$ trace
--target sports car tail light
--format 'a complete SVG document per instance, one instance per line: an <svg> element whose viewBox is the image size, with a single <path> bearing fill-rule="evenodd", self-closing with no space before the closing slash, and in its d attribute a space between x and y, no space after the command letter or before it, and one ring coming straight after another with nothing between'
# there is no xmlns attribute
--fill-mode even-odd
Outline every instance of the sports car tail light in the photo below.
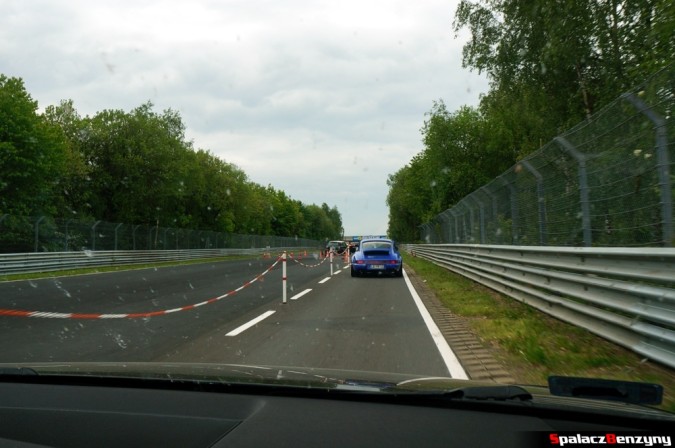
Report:
<svg viewBox="0 0 675 448"><path fill-rule="evenodd" d="M365 264L365 261L363 260L356 260L355 263L360 265L361 264Z"/></svg>

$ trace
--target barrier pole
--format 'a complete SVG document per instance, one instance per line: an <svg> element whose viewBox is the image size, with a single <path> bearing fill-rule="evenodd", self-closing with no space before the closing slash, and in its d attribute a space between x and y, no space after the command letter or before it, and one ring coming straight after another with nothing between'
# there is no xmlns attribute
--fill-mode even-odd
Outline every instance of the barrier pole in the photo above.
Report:
<svg viewBox="0 0 675 448"><path fill-rule="evenodd" d="M333 276L333 251L331 250L329 254L330 260L330 276Z"/></svg>
<svg viewBox="0 0 675 448"><path fill-rule="evenodd" d="M282 290L283 288L282 294L283 300L282 298L282 303L285 304L287 303L287 258L285 250L282 255Z"/></svg>

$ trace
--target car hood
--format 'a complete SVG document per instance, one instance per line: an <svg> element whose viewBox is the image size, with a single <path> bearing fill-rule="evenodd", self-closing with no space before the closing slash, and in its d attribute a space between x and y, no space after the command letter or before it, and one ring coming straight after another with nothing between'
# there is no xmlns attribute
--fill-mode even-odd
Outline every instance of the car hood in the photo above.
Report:
<svg viewBox="0 0 675 448"><path fill-rule="evenodd" d="M276 389L293 390L310 390L391 396L432 398L451 401L468 401L532 407L544 409L594 412L627 417L675 421L675 415L661 409L626 403L601 400L554 396L546 386L530 385L505 385L493 382L455 379L448 377L430 377L421 375L283 366L198 363L131 362L124 363L102 362L0 364L0 377L18 376L43 378L66 377L106 379L127 379L201 384L270 386ZM462 391L480 391L479 396L473 396ZM524 392L529 396L524 400L521 396Z"/></svg>

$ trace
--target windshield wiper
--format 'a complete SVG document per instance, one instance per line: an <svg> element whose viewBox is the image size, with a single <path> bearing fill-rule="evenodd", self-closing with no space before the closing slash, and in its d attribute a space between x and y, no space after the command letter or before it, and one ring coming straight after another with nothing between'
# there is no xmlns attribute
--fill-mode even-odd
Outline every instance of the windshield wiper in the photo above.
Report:
<svg viewBox="0 0 675 448"><path fill-rule="evenodd" d="M504 385L496 386L485 386L469 387L454 389L442 395L447 398L466 400L483 400L502 401L513 400L528 401L533 399L532 395L526 390L520 386Z"/></svg>
<svg viewBox="0 0 675 448"><path fill-rule="evenodd" d="M648 404L657 405L661 404L663 395L663 387L657 384L603 379L571 377L555 376L551 376L548 380L550 393L554 395L590 399L615 401L634 404Z"/></svg>

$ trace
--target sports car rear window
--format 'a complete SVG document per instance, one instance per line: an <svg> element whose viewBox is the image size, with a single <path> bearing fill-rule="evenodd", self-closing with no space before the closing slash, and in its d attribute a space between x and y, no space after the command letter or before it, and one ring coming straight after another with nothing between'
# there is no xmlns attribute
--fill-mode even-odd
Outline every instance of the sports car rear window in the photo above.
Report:
<svg viewBox="0 0 675 448"><path fill-rule="evenodd" d="M367 242L362 244L362 249L364 250L381 249L390 249L392 243L375 241L373 242Z"/></svg>

